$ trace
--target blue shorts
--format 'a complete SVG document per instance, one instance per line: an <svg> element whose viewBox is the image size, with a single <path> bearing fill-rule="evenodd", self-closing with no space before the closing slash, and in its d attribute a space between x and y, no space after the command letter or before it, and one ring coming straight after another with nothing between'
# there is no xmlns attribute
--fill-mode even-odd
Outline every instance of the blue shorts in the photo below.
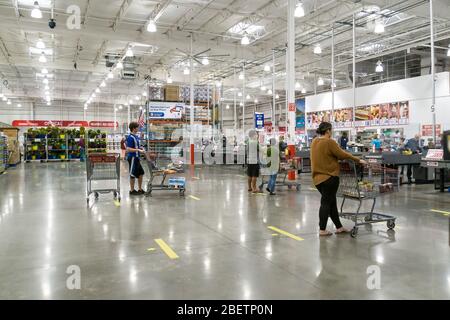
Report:
<svg viewBox="0 0 450 320"><path fill-rule="evenodd" d="M139 178L139 177L144 175L145 173L140 162L140 159L136 157L130 157L129 159L128 157L129 167L130 177L133 178Z"/></svg>

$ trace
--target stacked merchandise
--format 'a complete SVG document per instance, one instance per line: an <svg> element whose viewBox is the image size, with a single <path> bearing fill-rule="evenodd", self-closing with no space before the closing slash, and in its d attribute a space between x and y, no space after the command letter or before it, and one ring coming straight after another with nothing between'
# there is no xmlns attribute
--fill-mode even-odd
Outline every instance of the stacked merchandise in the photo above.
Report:
<svg viewBox="0 0 450 320"><path fill-rule="evenodd" d="M108 134L107 137L107 152L110 153L119 153L121 152L121 148L120 144L122 139L122 135L118 134Z"/></svg>
<svg viewBox="0 0 450 320"><path fill-rule="evenodd" d="M107 151L107 136L105 132L101 132L100 130L94 131L96 130L88 130L88 138L87 149L88 153L106 153Z"/></svg>
<svg viewBox="0 0 450 320"><path fill-rule="evenodd" d="M38 161L50 161L73 160L80 159L80 140L84 133L84 128L68 130L55 127L50 127L46 128L35 129L31 128L25 133L25 160L28 162L37 160Z"/></svg>
<svg viewBox="0 0 450 320"><path fill-rule="evenodd" d="M182 133L183 127L183 122L179 121L151 121L149 126L148 139L148 151L156 154L160 157L166 158L170 158L174 147L181 143L182 139L181 135L177 137L175 133L175 129Z"/></svg>
<svg viewBox="0 0 450 320"><path fill-rule="evenodd" d="M0 174L4 172L6 170L8 162L7 140L8 139L4 136L0 134Z"/></svg>
<svg viewBox="0 0 450 320"><path fill-rule="evenodd" d="M207 102L208 100L208 87L206 86L198 86L194 87L194 101L198 101ZM179 93L179 100L182 101L189 101L190 99L190 87L188 86L184 86L180 88ZM212 98L212 90L209 90L209 99L211 102Z"/></svg>
<svg viewBox="0 0 450 320"><path fill-rule="evenodd" d="M211 121L211 111L205 106L194 106L194 121ZM187 120L189 120L190 116L190 108L189 106L185 106L185 115L184 115Z"/></svg>

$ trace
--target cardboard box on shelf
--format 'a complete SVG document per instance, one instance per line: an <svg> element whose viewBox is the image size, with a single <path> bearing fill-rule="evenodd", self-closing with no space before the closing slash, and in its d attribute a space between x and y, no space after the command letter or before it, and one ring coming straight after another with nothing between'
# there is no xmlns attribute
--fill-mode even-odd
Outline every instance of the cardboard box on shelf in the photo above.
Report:
<svg viewBox="0 0 450 320"><path fill-rule="evenodd" d="M168 101L179 101L179 87L177 86L166 86L165 89L165 100Z"/></svg>

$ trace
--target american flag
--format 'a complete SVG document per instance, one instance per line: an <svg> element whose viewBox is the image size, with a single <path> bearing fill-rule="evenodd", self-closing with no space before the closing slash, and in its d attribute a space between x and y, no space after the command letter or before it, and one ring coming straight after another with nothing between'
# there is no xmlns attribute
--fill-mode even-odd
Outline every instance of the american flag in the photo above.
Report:
<svg viewBox="0 0 450 320"><path fill-rule="evenodd" d="M145 123L144 111L142 108L140 111L139 120L138 118L138 123L140 127L143 127Z"/></svg>

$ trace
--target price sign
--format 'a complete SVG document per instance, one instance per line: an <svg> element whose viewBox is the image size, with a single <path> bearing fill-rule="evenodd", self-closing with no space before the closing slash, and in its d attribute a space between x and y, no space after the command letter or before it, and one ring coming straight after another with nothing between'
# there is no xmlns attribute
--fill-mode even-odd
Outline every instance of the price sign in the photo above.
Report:
<svg viewBox="0 0 450 320"><path fill-rule="evenodd" d="M289 112L295 112L296 110L295 103L289 103Z"/></svg>

